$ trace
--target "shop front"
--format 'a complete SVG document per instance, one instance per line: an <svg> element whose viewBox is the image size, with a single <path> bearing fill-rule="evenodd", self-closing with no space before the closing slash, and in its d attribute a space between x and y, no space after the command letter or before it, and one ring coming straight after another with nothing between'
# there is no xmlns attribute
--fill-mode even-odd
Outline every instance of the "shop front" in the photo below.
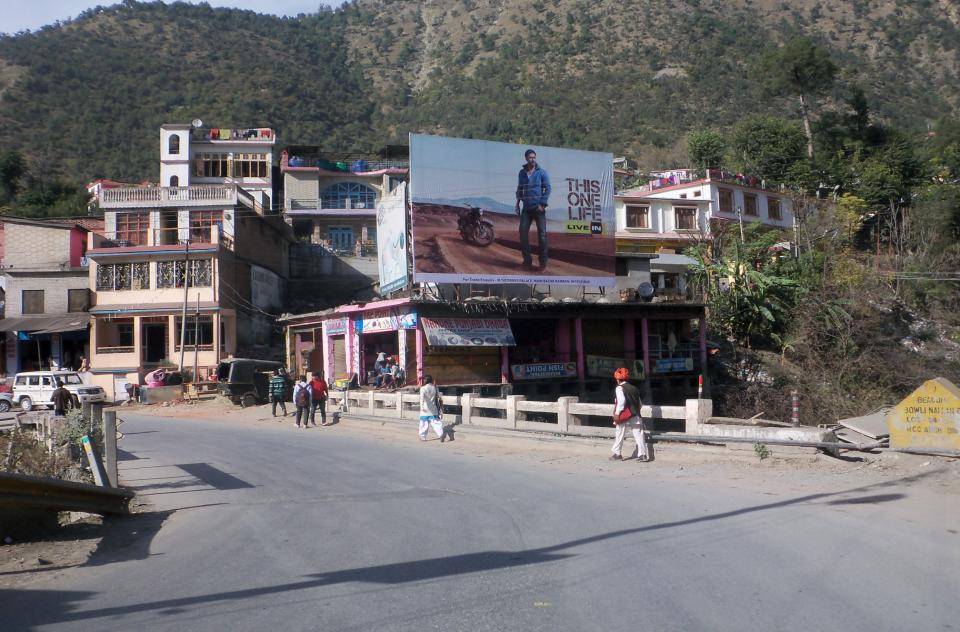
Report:
<svg viewBox="0 0 960 632"><path fill-rule="evenodd" d="M612 370L625 365L652 400L671 404L696 395L698 379L706 365L706 340L704 306L697 304L659 303L485 303L463 304L405 299L339 307L321 315L288 317L291 346L299 350L298 357L317 358L317 347L322 351L322 367L329 379L346 378L363 387L374 384L374 366L380 353L395 360L404 371L407 386L415 384L427 373L439 384L487 394L521 394L533 399L552 399L562 395L575 395L586 401L608 401L613 388ZM298 372L317 366L315 361L297 363Z"/></svg>
<svg viewBox="0 0 960 632"><path fill-rule="evenodd" d="M0 320L0 329L5 337L5 361L7 374L12 375L19 372L58 368L75 370L80 368L82 362L89 359L89 315L85 313L78 313L61 316L11 318Z"/></svg>

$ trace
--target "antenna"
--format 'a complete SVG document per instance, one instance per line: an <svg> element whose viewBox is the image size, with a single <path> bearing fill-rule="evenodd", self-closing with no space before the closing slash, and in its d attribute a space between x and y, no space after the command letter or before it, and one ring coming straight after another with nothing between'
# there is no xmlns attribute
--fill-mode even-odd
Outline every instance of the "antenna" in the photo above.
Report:
<svg viewBox="0 0 960 632"><path fill-rule="evenodd" d="M201 128L203 124L202 120L198 118L196 118L192 120L192 126L195 128Z"/></svg>

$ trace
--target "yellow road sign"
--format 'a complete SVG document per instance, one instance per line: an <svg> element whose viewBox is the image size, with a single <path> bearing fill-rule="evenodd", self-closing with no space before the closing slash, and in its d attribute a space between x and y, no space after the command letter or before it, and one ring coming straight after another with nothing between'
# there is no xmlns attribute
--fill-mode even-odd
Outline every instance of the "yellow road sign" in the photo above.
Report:
<svg viewBox="0 0 960 632"><path fill-rule="evenodd" d="M945 378L936 378L923 384L891 410L887 418L890 435L890 446L896 448L916 448L960 450L960 389Z"/></svg>

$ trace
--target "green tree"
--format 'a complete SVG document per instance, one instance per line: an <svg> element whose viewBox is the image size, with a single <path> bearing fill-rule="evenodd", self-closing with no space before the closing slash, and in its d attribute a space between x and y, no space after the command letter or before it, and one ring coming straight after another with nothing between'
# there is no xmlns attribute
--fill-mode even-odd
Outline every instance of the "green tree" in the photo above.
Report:
<svg viewBox="0 0 960 632"><path fill-rule="evenodd" d="M726 141L720 133L712 130L699 130L691 133L688 138L687 145L688 156L693 166L698 170L717 169L721 167L726 150Z"/></svg>
<svg viewBox="0 0 960 632"><path fill-rule="evenodd" d="M825 49L818 47L809 38L799 37L791 40L778 49L766 55L761 62L761 71L765 77L764 86L769 93L795 96L799 99L800 111L807 143L807 156L812 160L814 156L814 139L811 127L809 111L810 107L809 100L815 95L824 92L832 86L838 69Z"/></svg>
<svg viewBox="0 0 960 632"><path fill-rule="evenodd" d="M0 203L5 203L10 201L16 196L20 184L20 180L26 171L25 162L21 154L14 150L8 150L0 153Z"/></svg>
<svg viewBox="0 0 960 632"><path fill-rule="evenodd" d="M796 123L776 117L762 116L754 116L743 121L734 128L731 141L736 166L743 171L772 181L781 182L788 181L798 162L804 161L804 133Z"/></svg>

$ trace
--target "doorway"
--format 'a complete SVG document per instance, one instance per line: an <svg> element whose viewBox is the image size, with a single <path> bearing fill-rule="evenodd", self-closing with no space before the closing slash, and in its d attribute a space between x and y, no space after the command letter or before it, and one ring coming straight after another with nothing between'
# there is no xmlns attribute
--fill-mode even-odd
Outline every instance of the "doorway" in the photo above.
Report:
<svg viewBox="0 0 960 632"><path fill-rule="evenodd" d="M167 359L168 347L168 325L165 318L162 322L145 322L142 326L143 352L142 356L145 364L157 364L162 362Z"/></svg>
<svg viewBox="0 0 960 632"><path fill-rule="evenodd" d="M331 249L335 251L352 251L354 248L354 237L352 227L328 227L328 234L331 245Z"/></svg>

